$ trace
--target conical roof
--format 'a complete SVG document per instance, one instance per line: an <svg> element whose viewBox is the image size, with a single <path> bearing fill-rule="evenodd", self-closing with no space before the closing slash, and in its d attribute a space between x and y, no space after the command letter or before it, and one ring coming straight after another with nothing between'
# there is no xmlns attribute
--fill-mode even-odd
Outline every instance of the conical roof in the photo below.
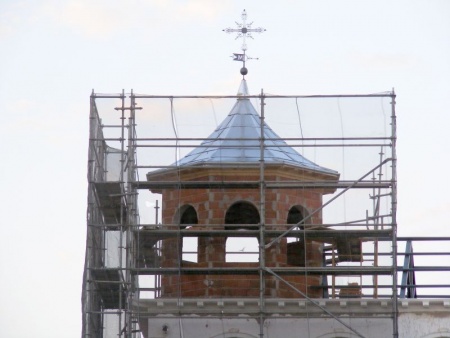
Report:
<svg viewBox="0 0 450 338"><path fill-rule="evenodd" d="M226 118L208 138L200 144L202 145L196 148L175 164L179 166L211 166L227 164L245 165L252 164L258 164L260 160L260 144L259 140L261 131L260 122L260 117L247 97L248 93L246 81L242 79L238 94L240 96L232 109ZM327 174L338 175L336 171L322 167L308 160L291 147L274 132L268 125L264 123L263 131L265 140L264 159L265 163L270 164L285 164Z"/></svg>

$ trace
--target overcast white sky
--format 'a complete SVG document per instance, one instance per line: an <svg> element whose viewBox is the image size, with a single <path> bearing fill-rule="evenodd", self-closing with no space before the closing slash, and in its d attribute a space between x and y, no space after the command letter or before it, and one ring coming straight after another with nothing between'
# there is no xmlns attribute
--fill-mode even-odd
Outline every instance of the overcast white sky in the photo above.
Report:
<svg viewBox="0 0 450 338"><path fill-rule="evenodd" d="M263 26L268 31L248 42L250 55L261 59L251 64L248 79L251 91L279 94L375 93L395 89L397 94L398 133L399 231L400 235L435 235L450 236L449 160L450 148L450 0L360 1L242 0L238 1L178 0L42 0L38 1L0 0L0 70L1 204L2 216L1 277L0 336L5 337L79 337L81 330L81 287L84 259L89 96L93 88L98 92L119 92L123 89L149 94L235 94L240 80L238 63L230 61L229 54L239 51L240 42L222 32L223 27L234 27L244 7L254 27Z"/></svg>

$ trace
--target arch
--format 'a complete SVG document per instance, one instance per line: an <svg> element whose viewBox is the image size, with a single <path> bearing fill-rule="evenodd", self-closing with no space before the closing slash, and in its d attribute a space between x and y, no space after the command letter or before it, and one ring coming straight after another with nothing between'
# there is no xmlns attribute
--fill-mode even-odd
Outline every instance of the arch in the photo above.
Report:
<svg viewBox="0 0 450 338"><path fill-rule="evenodd" d="M448 331L443 331L430 334L424 336L423 338L450 338L450 330Z"/></svg>
<svg viewBox="0 0 450 338"><path fill-rule="evenodd" d="M317 338L353 338L357 336L353 334L348 332L332 332L334 333L329 333L322 335L318 336Z"/></svg>
<svg viewBox="0 0 450 338"><path fill-rule="evenodd" d="M302 230L304 229L303 222L304 224L303 219L309 215L309 213L306 208L301 205L293 205L289 210L287 217L286 223L290 225L292 225L300 223L300 225L294 230ZM288 237L287 240L288 244L290 242L299 241L299 238Z"/></svg>
<svg viewBox="0 0 450 338"><path fill-rule="evenodd" d="M225 217L225 230L259 230L260 215L258 210L252 203L245 201L239 201L230 206L227 211ZM257 262L258 260L259 243L256 237L248 238L250 237L231 237L226 239L226 253L225 258L226 262ZM251 226L251 224L255 224L255 226Z"/></svg>
<svg viewBox="0 0 450 338"><path fill-rule="evenodd" d="M197 213L195 209L192 205L187 204L180 207L177 212L175 216L176 223L180 225L180 229L187 229L194 225L198 224L198 218ZM181 259L192 262L198 262L198 237L183 237L181 241L180 246Z"/></svg>
<svg viewBox="0 0 450 338"><path fill-rule="evenodd" d="M230 206L227 211L225 217L225 224L260 224L260 215L258 210L252 203L245 201L239 201ZM259 226L243 226L239 227L231 226L227 227L226 225L225 229L238 229L257 230Z"/></svg>
<svg viewBox="0 0 450 338"><path fill-rule="evenodd" d="M293 205L289 210L287 218L287 224L296 224L300 222L301 222L301 224L305 223L302 220L309 215L309 213L307 209L301 205ZM303 226L300 226L301 229L303 229Z"/></svg>
<svg viewBox="0 0 450 338"><path fill-rule="evenodd" d="M289 265L302 267L309 266L318 266L323 265L324 261L323 254L323 243L315 242L310 239L306 239L304 231L301 231L299 235L290 235L291 237L286 237L287 249L287 264ZM286 222L290 228L291 224L295 226L293 230L304 230L304 224L311 222L303 220L309 216L308 210L303 205L294 205L289 210Z"/></svg>
<svg viewBox="0 0 450 338"><path fill-rule="evenodd" d="M179 228L184 229L188 227L187 225L191 225L198 224L198 220L197 213L195 209L192 205L186 204L179 208L174 217L174 224L178 224L183 225Z"/></svg>
<svg viewBox="0 0 450 338"><path fill-rule="evenodd" d="M256 336L244 333L232 333L228 332L230 333L221 333L217 335L211 336L211 338L256 338Z"/></svg>

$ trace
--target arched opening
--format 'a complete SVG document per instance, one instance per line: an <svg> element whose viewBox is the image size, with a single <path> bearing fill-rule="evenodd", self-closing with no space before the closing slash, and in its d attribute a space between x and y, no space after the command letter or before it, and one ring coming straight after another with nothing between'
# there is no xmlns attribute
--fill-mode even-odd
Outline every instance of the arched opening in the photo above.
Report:
<svg viewBox="0 0 450 338"><path fill-rule="evenodd" d="M298 233L298 235L287 237L287 264L295 266L306 266L306 258L305 241L302 235ZM299 224L292 230L304 230L304 218L308 215L307 211L303 206L299 205L295 205L290 208L288 214L286 222L289 226Z"/></svg>
<svg viewBox="0 0 450 338"><path fill-rule="evenodd" d="M185 261L198 262L198 237L183 237L180 245L181 259ZM179 221L180 229L188 229L194 225L198 224L198 220L197 213L194 207L190 205L183 205L179 210L176 217Z"/></svg>
<svg viewBox="0 0 450 338"><path fill-rule="evenodd" d="M197 213L194 207L190 205L186 205L180 208L180 222L179 220L180 225L191 225L198 224L198 220ZM182 227L180 228L185 229L187 226Z"/></svg>
<svg viewBox="0 0 450 338"><path fill-rule="evenodd" d="M257 226L260 222L260 216L257 208L252 203L241 201L234 204L227 210L225 218L225 230L236 230L240 231L253 230L258 230L259 227ZM253 237L238 237L234 235L227 238L226 245L226 262L257 262L259 255L259 244L257 238ZM251 225L255 223L255 227Z"/></svg>
<svg viewBox="0 0 450 338"><path fill-rule="evenodd" d="M307 217L309 213L307 211L303 206L299 205L296 205L291 207L288 213L287 220L286 224L290 225L299 224L299 226L293 229L296 230L303 230L304 228L303 224L306 223L303 221L305 217ZM301 238L297 237L288 237L286 242L293 242L301 240Z"/></svg>

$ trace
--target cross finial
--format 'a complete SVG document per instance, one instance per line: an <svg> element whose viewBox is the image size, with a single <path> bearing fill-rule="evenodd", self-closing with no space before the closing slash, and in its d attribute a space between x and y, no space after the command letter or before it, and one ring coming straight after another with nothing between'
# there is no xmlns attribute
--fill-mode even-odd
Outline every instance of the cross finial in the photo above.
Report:
<svg viewBox="0 0 450 338"><path fill-rule="evenodd" d="M244 77L247 73L247 68L245 67L245 63L247 59L252 59L247 57L246 53L247 47L246 42L246 38L254 39L251 33L255 32L259 34L267 30L261 27L255 28L251 27L254 22L247 23L247 14L245 9L244 9L241 16L242 18L242 23L236 22L237 28L227 28L223 29L224 32L229 33L237 33L236 39L240 38L244 39L241 48L244 54L238 54L234 53L233 60L238 61L243 61L243 66L241 69L241 73Z"/></svg>
<svg viewBox="0 0 450 338"><path fill-rule="evenodd" d="M227 33L237 33L236 39L241 38L243 38L243 41L241 49L245 54L246 49L247 51L246 38L250 38L253 39L253 36L250 34L254 32L261 33L267 30L261 27L255 28L250 27L252 26L253 22L249 23L246 22L247 18L247 14L245 9L244 9L241 16L242 18L242 23L235 22L238 28L226 28L222 30L226 32Z"/></svg>

